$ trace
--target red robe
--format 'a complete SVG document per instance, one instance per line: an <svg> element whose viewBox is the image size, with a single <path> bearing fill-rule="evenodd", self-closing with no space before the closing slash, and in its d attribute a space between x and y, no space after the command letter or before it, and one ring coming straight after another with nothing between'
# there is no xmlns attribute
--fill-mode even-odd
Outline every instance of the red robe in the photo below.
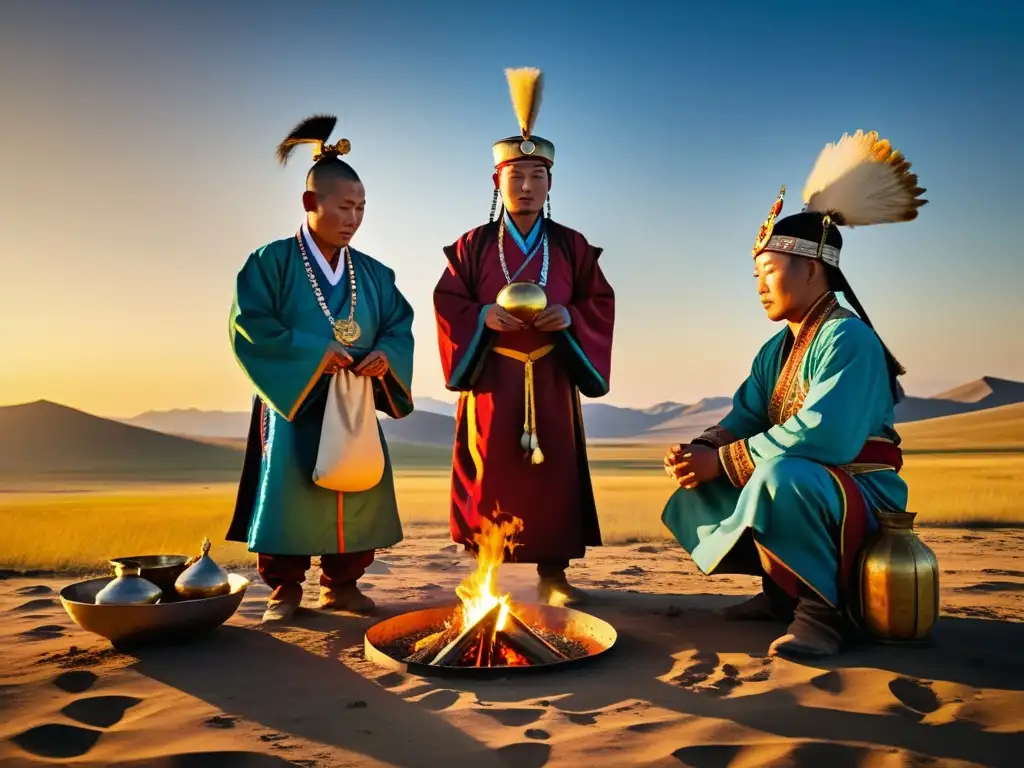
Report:
<svg viewBox="0 0 1024 768"><path fill-rule="evenodd" d="M531 329L500 334L483 325L484 314L506 283L497 252L497 221L470 231L443 250L449 262L433 293L442 365L448 390L462 392L458 405L451 488L450 529L453 541L472 547L472 534L479 529L480 515L491 517L496 511L522 519L524 526L517 539L519 546L507 559L514 562L566 564L569 559L583 557L587 546L602 545L586 451L580 396L601 397L609 391L615 296L598 263L601 249L591 246L581 234L546 219L544 223L549 240L548 304L566 306L572 321L568 329L550 334ZM493 351L494 346L528 353L553 344L554 350L534 363L537 434L545 462L533 465L520 443L524 425L524 363ZM511 235L506 233L504 248L509 273L514 275L525 259ZM541 249L516 280L539 282L543 253Z"/></svg>

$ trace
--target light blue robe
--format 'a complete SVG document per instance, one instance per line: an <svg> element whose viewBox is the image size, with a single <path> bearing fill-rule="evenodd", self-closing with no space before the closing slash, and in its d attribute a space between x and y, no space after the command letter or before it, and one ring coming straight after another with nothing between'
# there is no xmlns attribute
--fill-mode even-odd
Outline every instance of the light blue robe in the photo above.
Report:
<svg viewBox="0 0 1024 768"><path fill-rule="evenodd" d="M322 375L334 329L320 308L307 276L296 237L272 242L251 254L239 274L229 325L232 347L238 362L258 393L235 514L227 539L247 542L250 551L278 555L320 555L390 547L402 540L391 462L384 436L378 425L386 462L380 484L364 492L340 493L319 487L312 480L330 377ZM394 271L365 254L350 248L357 284L356 319L363 335L347 349L357 364L373 350L385 352L391 369L383 378L373 380L376 409L398 419L413 411L411 391L413 368L412 308L396 286ZM335 319L347 317L351 301L348 274L332 287L314 256L312 244L306 239L307 253L326 301Z"/></svg>
<svg viewBox="0 0 1024 768"><path fill-rule="evenodd" d="M907 484L892 468L850 465L870 438L899 442L894 429L894 406L883 348L875 332L852 313L840 308L831 295L816 331L806 328L795 341L788 327L765 344L755 358L751 372L734 396L732 408L717 427L706 431L703 442L718 447L728 474L692 490L676 489L663 511L663 522L704 573L759 572L722 563L747 531L751 531L758 550L765 549L831 605L838 606L839 530L844 508L842 490L826 466L846 468L863 494L868 509L906 510ZM878 527L874 515L868 513L868 531Z"/></svg>

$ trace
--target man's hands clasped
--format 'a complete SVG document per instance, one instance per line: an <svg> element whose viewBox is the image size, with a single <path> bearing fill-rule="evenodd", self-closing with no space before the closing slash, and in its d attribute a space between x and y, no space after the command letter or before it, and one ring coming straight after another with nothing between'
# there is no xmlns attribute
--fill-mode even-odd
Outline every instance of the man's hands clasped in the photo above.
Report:
<svg viewBox="0 0 1024 768"><path fill-rule="evenodd" d="M322 372L326 375L333 375L344 369L352 365L353 359L344 347L339 342L331 341L328 347L330 354Z"/></svg>
<svg viewBox="0 0 1024 768"><path fill-rule="evenodd" d="M496 304L488 306L484 321L487 327L498 332L512 332L524 330L531 327L537 330L545 332L553 332L567 329L571 324L571 317L567 309L560 305L551 305L541 312L531 323L527 323L515 317Z"/></svg>
<svg viewBox="0 0 1024 768"><path fill-rule="evenodd" d="M389 369L389 362L385 353L375 349L351 370L355 375L379 378L387 373ZM344 369L350 369L354 361L344 346L337 342L331 342L329 349L331 354L322 372L326 375L333 375Z"/></svg>
<svg viewBox="0 0 1024 768"><path fill-rule="evenodd" d="M353 371L356 375L372 377L380 377L385 375L389 369L389 362L387 356L379 350L375 350L370 353L364 359Z"/></svg>
<svg viewBox="0 0 1024 768"><path fill-rule="evenodd" d="M672 446L667 452L664 458L664 466L667 474L675 480L682 489L691 490L720 476L722 472L722 468L717 450L701 445L686 444Z"/></svg>

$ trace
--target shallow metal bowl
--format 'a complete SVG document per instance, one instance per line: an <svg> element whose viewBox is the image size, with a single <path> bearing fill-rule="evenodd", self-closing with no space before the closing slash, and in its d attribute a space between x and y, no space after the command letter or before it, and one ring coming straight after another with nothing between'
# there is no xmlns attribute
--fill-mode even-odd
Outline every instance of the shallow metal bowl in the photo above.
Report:
<svg viewBox="0 0 1024 768"><path fill-rule="evenodd" d="M144 605L98 605L94 603L96 594L114 578L107 577L78 582L64 587L59 594L63 607L75 623L83 629L106 638L116 645L170 641L188 640L217 628L233 616L244 597L249 581L238 574L229 574L230 594L210 598Z"/></svg>
<svg viewBox="0 0 1024 768"><path fill-rule="evenodd" d="M140 568L140 576L159 587L163 594L162 601L177 600L177 593L174 586L176 579L185 569L185 565L189 558L184 555L142 555L138 556L111 558L109 562L112 569L117 564L136 563Z"/></svg>
<svg viewBox="0 0 1024 768"><path fill-rule="evenodd" d="M540 604L513 603L513 611L528 625L545 628L576 640L587 648L588 655L548 664L521 666L485 667L446 667L406 661L389 656L384 649L401 639L430 628L438 630L461 605L445 605L401 614L378 622L365 631L364 652L366 658L382 667L401 672L426 676L449 677L501 677L543 672L575 667L593 660L611 649L617 641L617 632L611 624L597 617L575 609Z"/></svg>

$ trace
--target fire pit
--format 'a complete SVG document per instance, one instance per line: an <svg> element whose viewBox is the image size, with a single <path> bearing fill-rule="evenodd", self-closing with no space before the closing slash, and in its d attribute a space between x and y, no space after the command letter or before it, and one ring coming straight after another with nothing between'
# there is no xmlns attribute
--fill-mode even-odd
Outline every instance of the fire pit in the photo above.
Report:
<svg viewBox="0 0 1024 768"><path fill-rule="evenodd" d="M462 604L441 606L405 613L380 622L367 629L364 642L365 658L387 668L424 675L458 675L491 676L561 668L595 658L612 647L618 638L615 629L605 621L580 611L553 604L549 605L513 602L508 594L501 596L495 591L495 575L506 553L515 549L514 537L523 527L518 518L498 523L483 518L481 531L475 537L477 548L477 567L456 590Z"/></svg>

